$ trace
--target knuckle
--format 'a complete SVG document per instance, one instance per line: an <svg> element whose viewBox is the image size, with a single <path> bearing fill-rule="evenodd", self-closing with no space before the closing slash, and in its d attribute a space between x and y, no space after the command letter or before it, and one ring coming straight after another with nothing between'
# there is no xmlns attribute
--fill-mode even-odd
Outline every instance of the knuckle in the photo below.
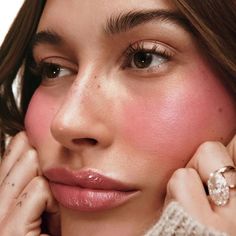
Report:
<svg viewBox="0 0 236 236"><path fill-rule="evenodd" d="M197 171L193 168L186 168L186 170L188 174L188 178L197 176L198 175Z"/></svg>
<svg viewBox="0 0 236 236"><path fill-rule="evenodd" d="M167 189L168 193L174 193L179 192L180 189L183 189L183 185L184 187L188 181L189 182L193 177L196 177L197 173L195 169L191 168L179 168L181 169L177 169L173 174L167 184Z"/></svg>
<svg viewBox="0 0 236 236"><path fill-rule="evenodd" d="M27 137L25 131L22 131L18 133L14 136L17 138L23 139L27 140Z"/></svg>
<svg viewBox="0 0 236 236"><path fill-rule="evenodd" d="M34 177L30 184L32 189L34 190L32 191L41 192L43 193L44 191L49 189L48 182L43 178L45 177L39 176L35 177Z"/></svg>
<svg viewBox="0 0 236 236"><path fill-rule="evenodd" d="M31 148L31 149L26 150L21 156L18 160L16 164L19 166L23 166L31 172L37 173L36 174L36 175L40 174L39 162L36 150L35 150Z"/></svg>
<svg viewBox="0 0 236 236"><path fill-rule="evenodd" d="M40 196L41 199L46 199L50 198L51 194L50 196L50 188L48 183L45 178L41 176L38 176L34 178L31 182L29 187L30 191L31 192L39 196Z"/></svg>
<svg viewBox="0 0 236 236"><path fill-rule="evenodd" d="M26 150L22 155L22 158L28 163L34 166L36 165L34 164L38 165L38 159L36 150L32 149L30 149Z"/></svg>
<svg viewBox="0 0 236 236"><path fill-rule="evenodd" d="M184 177L185 175L186 177L186 170L183 168L179 168L181 169L177 169L172 175L168 182L167 187L168 192L173 192L181 182Z"/></svg>
<svg viewBox="0 0 236 236"><path fill-rule="evenodd" d="M215 149L215 148L219 148L218 147L223 145L220 142L216 141L207 141L203 143L199 146L199 147L197 151L204 154L207 153L208 153Z"/></svg>
<svg viewBox="0 0 236 236"><path fill-rule="evenodd" d="M9 137L9 141L8 141L6 146L6 150L12 150L16 148L17 151L18 149L18 152L21 152L21 150L25 150L27 148L31 147L31 145L29 143L28 137L27 136L25 132L26 131L22 131L18 133L13 137Z"/></svg>
<svg viewBox="0 0 236 236"><path fill-rule="evenodd" d="M186 177L187 173L187 168L181 168L179 169L178 169L173 173L172 178L173 179L176 181L180 181L184 178Z"/></svg>
<svg viewBox="0 0 236 236"><path fill-rule="evenodd" d="M224 145L217 141L207 141L203 143L198 147L198 148L195 155L194 154L193 163L195 163L195 168L199 169L202 164L205 163L206 160L214 159L216 157L211 153L215 153L217 149L218 150L222 149L223 146Z"/></svg>
<svg viewBox="0 0 236 236"><path fill-rule="evenodd" d="M18 133L12 138L11 139L9 144L10 146L13 145L18 142L28 143L28 139L26 135L25 131L22 131Z"/></svg>

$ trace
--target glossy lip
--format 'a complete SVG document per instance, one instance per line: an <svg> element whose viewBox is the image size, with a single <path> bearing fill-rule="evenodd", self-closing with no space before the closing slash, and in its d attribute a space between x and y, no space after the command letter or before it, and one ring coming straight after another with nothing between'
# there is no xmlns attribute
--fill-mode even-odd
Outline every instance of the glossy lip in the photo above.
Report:
<svg viewBox="0 0 236 236"><path fill-rule="evenodd" d="M59 203L65 207L81 211L97 211L104 210L120 206L135 196L136 196L139 191L138 189L134 187L116 180L110 178L96 172L90 169L88 170L71 171L67 169L63 168L53 168L45 171L44 175L49 181L50 186L53 194L56 199Z"/></svg>

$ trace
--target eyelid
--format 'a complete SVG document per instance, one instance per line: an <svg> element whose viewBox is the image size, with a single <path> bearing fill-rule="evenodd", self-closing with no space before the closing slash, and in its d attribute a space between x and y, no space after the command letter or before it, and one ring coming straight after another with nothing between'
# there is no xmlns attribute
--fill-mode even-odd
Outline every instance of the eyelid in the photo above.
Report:
<svg viewBox="0 0 236 236"><path fill-rule="evenodd" d="M131 48L142 49L151 49L155 44L156 48L165 48L170 54L170 56L172 56L177 53L178 50L171 46L160 41L152 39L146 39L144 40L140 40L130 43L128 47L124 50L123 54L124 56L127 51L127 49Z"/></svg>
<svg viewBox="0 0 236 236"><path fill-rule="evenodd" d="M51 64L59 66L62 70L70 70L72 73L77 74L78 70L78 65L77 65L66 58L55 56L49 56L51 57L46 57L38 60L38 62L36 62L36 71L38 66L39 69L44 63L47 64Z"/></svg>
<svg viewBox="0 0 236 236"><path fill-rule="evenodd" d="M39 65L42 63L49 63L58 65L62 67L63 68L69 69L73 71L78 71L78 65L70 60L70 59L58 56L48 56L50 57L41 58L37 60L36 59L36 64Z"/></svg>

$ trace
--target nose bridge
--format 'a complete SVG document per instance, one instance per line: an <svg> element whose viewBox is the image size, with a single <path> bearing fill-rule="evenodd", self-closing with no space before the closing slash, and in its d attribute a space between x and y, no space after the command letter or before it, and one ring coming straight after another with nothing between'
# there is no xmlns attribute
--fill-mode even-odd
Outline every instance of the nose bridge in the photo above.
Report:
<svg viewBox="0 0 236 236"><path fill-rule="evenodd" d="M106 98L105 91L101 89L100 84L101 78L91 70L87 70L78 74L67 93L54 118L51 125L51 131L53 136L61 143L65 146L70 147L74 147L78 140L94 140L98 143L105 145L109 142L109 128L107 127L106 116L104 111L105 105L108 101Z"/></svg>
<svg viewBox="0 0 236 236"><path fill-rule="evenodd" d="M82 116L81 119L85 115L90 113L94 114L98 113L98 108L101 108L102 100L104 99L104 95L100 90L99 78L98 77L92 70L86 70L86 71L79 73L70 88L64 100L62 105L59 110L59 113L63 113L61 115L68 117L72 116L71 118Z"/></svg>

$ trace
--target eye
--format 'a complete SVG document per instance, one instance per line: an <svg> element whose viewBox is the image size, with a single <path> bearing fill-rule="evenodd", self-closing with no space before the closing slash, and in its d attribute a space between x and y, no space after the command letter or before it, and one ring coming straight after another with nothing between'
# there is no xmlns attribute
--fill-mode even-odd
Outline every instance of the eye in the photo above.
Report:
<svg viewBox="0 0 236 236"><path fill-rule="evenodd" d="M134 54L131 61L131 66L129 67L141 69L146 68L152 67L154 66L158 66L163 63L167 60L163 55L160 55L153 53L141 51Z"/></svg>
<svg viewBox="0 0 236 236"><path fill-rule="evenodd" d="M172 55L169 48L165 47L157 43L148 41L141 41L143 42L138 42L132 45L130 45L125 53L125 58L121 68L126 69L124 68L132 69L142 71L148 71L157 69L163 64L169 61Z"/></svg>
<svg viewBox="0 0 236 236"><path fill-rule="evenodd" d="M38 71L39 74L42 79L55 79L55 78L67 76L72 74L73 72L69 69L63 67L57 64L51 63L44 62L40 63Z"/></svg>

